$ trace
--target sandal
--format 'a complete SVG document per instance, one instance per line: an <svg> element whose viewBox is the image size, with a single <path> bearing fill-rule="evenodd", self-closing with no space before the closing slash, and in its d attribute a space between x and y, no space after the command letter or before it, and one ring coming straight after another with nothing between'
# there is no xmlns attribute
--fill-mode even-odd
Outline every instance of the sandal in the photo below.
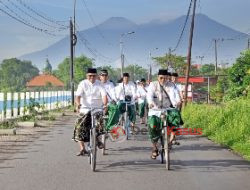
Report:
<svg viewBox="0 0 250 190"><path fill-rule="evenodd" d="M176 141L172 142L172 145L180 145L180 143Z"/></svg>
<svg viewBox="0 0 250 190"><path fill-rule="evenodd" d="M88 154L88 152L84 149L82 150L75 155L78 156L85 156L83 155Z"/></svg>
<svg viewBox="0 0 250 190"><path fill-rule="evenodd" d="M152 151L151 159L156 159L159 154L158 149L155 149L155 147Z"/></svg>

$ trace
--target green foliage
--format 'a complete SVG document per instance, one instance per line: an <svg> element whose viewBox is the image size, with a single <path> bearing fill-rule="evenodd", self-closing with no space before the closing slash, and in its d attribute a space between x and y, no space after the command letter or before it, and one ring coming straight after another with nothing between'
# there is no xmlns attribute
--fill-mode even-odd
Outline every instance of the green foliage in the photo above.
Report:
<svg viewBox="0 0 250 190"><path fill-rule="evenodd" d="M109 79L113 81L113 82L117 82L118 79L120 79L120 71L119 73L118 69L113 68L112 66L108 65L109 66L105 66L99 67L97 69L99 73L101 71L99 70L106 69L108 71L109 75Z"/></svg>
<svg viewBox="0 0 250 190"><path fill-rule="evenodd" d="M3 92L11 91L12 92L18 92L23 90L26 88L25 86L28 81L39 74L39 69L32 65L33 64L29 61L22 61L18 59L14 58L10 59L7 59L3 60L1 65L0 66L0 90Z"/></svg>
<svg viewBox="0 0 250 190"><path fill-rule="evenodd" d="M250 66L250 50L248 50L246 51L241 53L241 56L237 59L235 64L230 68L228 72L229 78L229 83L230 87L227 92L227 95L225 96L225 100L230 100L238 97L244 95L246 95L249 88L250 82L250 72L249 74Z"/></svg>
<svg viewBox="0 0 250 190"><path fill-rule="evenodd" d="M132 65L128 65L128 66L124 68L124 72L128 72L130 75L131 80L135 81L137 80L141 80L139 79L144 78L146 79L148 71L144 68L136 64Z"/></svg>
<svg viewBox="0 0 250 190"><path fill-rule="evenodd" d="M206 64L202 65L202 66L200 70L200 73L203 75L214 75L215 73L214 74L215 70L215 65L213 64Z"/></svg>
<svg viewBox="0 0 250 190"><path fill-rule="evenodd" d="M218 106L210 105L205 105L189 104L183 111L183 118L186 126L193 128L203 128L203 134L214 140L214 141L219 143L230 147L241 154L246 158L250 160L250 127L249 123L250 107L250 94L248 94L248 97L243 97L239 98L235 101L230 101L223 105Z"/></svg>
<svg viewBox="0 0 250 190"><path fill-rule="evenodd" d="M82 55L82 56L75 58L74 71L74 80L77 84L78 83L85 78L87 68L92 67L93 65L92 60ZM57 70L54 71L55 76L56 76L62 81L63 81L67 88L71 87L70 86L70 60L69 58L65 58L63 62L59 64Z"/></svg>
<svg viewBox="0 0 250 190"><path fill-rule="evenodd" d="M217 103L219 103L223 101L223 96L224 98L225 94L229 87L229 81L227 76L220 76L218 80L216 85L211 87L210 94L210 98L216 102Z"/></svg>
<svg viewBox="0 0 250 190"><path fill-rule="evenodd" d="M186 57L176 55L172 55L170 56L166 55L162 57L155 57L153 58L161 68L167 68L168 64L168 62L172 63L172 65L174 69L180 76L184 76L186 71L187 64L186 61ZM199 73L199 71L195 66L191 65L190 71L190 75L193 76L198 75Z"/></svg>

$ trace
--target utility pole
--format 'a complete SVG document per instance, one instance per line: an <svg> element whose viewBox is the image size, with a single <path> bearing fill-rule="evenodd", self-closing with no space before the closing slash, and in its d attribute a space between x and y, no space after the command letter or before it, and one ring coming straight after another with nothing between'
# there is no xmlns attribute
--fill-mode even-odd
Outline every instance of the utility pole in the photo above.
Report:
<svg viewBox="0 0 250 190"><path fill-rule="evenodd" d="M120 41L120 52L121 66L121 78L123 76L124 64L124 59L123 48L123 44L122 40L123 34L121 34Z"/></svg>
<svg viewBox="0 0 250 190"><path fill-rule="evenodd" d="M132 31L131 32L123 33L120 35L120 52L121 66L121 77L123 77L124 63L124 59L125 55L124 57L124 52L123 49L124 51L123 45L124 41L123 43L122 38L126 35L134 34L136 32Z"/></svg>
<svg viewBox="0 0 250 190"><path fill-rule="evenodd" d="M210 104L210 77L208 76L207 80L208 78L208 90L207 99L207 103Z"/></svg>
<svg viewBox="0 0 250 190"><path fill-rule="evenodd" d="M167 68L169 68L169 66L173 67L171 61L171 48L169 48L168 57L168 63Z"/></svg>
<svg viewBox="0 0 250 190"><path fill-rule="evenodd" d="M76 29L76 15L75 17L76 9L76 0L74 0L73 18L73 22L72 23L72 18L70 18L70 76L71 94L71 105L74 106L75 99L74 92L74 63L75 51L75 47L77 42Z"/></svg>
<svg viewBox="0 0 250 190"><path fill-rule="evenodd" d="M184 106L186 106L187 102L188 88L189 76L191 64L192 49L193 35L195 20L196 4L197 0L194 0L193 11L192 20L190 29L189 44L187 59L187 63L186 78L185 91L184 102Z"/></svg>
<svg viewBox="0 0 250 190"><path fill-rule="evenodd" d="M217 55L218 57L217 52L217 45L218 39L214 39L215 47L215 75L217 75L217 66L218 62L217 64L218 59Z"/></svg>
<svg viewBox="0 0 250 190"><path fill-rule="evenodd" d="M70 77L71 93L71 105L74 106L74 47L76 44L77 40L76 36L74 32L74 28L72 20L72 18L70 18Z"/></svg>

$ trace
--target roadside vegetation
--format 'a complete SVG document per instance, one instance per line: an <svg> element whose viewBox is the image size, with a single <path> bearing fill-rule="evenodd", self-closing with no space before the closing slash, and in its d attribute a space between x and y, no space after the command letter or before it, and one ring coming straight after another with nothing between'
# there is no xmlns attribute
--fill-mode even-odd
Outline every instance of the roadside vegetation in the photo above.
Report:
<svg viewBox="0 0 250 190"><path fill-rule="evenodd" d="M203 128L203 134L207 136L214 141L223 145L225 145L240 154L246 159L250 160L250 50L242 53L240 57L236 61L236 62L228 71L228 75L227 79L221 80L214 89L215 94L214 95L217 99L217 105L199 104L189 104L183 111L183 118L186 126L193 128Z"/></svg>

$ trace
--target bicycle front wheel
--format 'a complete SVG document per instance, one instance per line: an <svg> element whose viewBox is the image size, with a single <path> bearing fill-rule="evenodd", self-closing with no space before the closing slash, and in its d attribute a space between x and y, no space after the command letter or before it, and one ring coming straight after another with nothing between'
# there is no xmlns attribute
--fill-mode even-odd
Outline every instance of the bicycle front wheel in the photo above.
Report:
<svg viewBox="0 0 250 190"><path fill-rule="evenodd" d="M170 170L170 155L169 142L170 142L168 133L167 128L168 127L164 127L164 143L165 141L164 146L164 153L166 164L166 169L169 170Z"/></svg>
<svg viewBox="0 0 250 190"><path fill-rule="evenodd" d="M125 117L124 122L125 127L124 125L125 128L126 138L126 140L128 140L129 128L130 123L129 125L128 113L126 111L125 113L124 119Z"/></svg>
<svg viewBox="0 0 250 190"><path fill-rule="evenodd" d="M96 156L97 152L96 141L96 130L94 127L92 130L91 128L90 141L90 145L91 149L90 156L90 162L92 171L95 171L96 167Z"/></svg>

